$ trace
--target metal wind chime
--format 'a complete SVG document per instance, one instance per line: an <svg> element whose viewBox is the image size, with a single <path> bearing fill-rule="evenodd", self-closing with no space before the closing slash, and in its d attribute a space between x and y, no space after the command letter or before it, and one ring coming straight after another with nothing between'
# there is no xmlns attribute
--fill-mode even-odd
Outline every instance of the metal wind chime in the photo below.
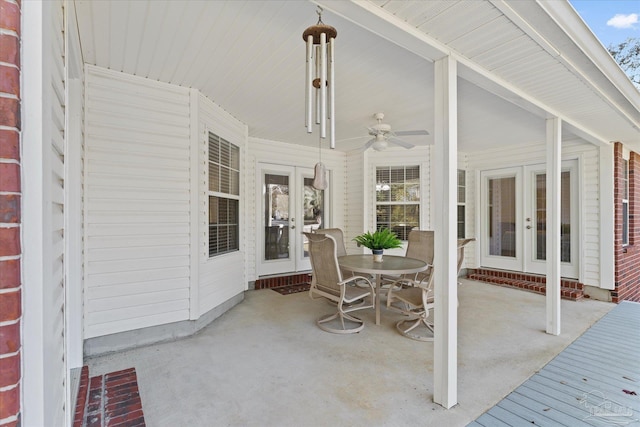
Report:
<svg viewBox="0 0 640 427"><path fill-rule="evenodd" d="M307 28L302 34L306 44L305 108L305 123L308 133L312 133L314 124L319 125L319 146L321 151L321 140L327 138L327 120L329 124L329 132L330 148L335 149L335 94L334 45L337 32L335 28L322 22L322 8L318 7L318 23ZM326 169L321 160L316 164L313 187L321 190L327 188ZM314 116L314 102L315 104L315 119Z"/></svg>

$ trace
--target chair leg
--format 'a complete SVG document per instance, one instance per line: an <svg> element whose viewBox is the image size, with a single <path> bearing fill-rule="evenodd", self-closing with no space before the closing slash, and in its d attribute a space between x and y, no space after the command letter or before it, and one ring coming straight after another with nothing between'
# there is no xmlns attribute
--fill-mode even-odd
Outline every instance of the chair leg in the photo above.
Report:
<svg viewBox="0 0 640 427"><path fill-rule="evenodd" d="M401 334L406 337L416 340L426 342L430 342L434 340L433 333L434 333L433 324L428 321L425 317L420 317L416 318L410 318L402 320L396 323L396 327ZM426 328L430 333L430 335L414 333L414 329L418 328L420 326L424 326L423 330ZM407 328L406 325L411 322L413 322Z"/></svg>
<svg viewBox="0 0 640 427"><path fill-rule="evenodd" d="M364 322L360 319L345 313L338 312L331 315L327 315L320 318L316 322L319 328L325 331L333 333L342 334L348 334L360 332L364 327ZM342 329L333 328L324 324L339 318L342 325ZM357 326L353 328L347 328L345 323L345 319L354 323L356 323Z"/></svg>

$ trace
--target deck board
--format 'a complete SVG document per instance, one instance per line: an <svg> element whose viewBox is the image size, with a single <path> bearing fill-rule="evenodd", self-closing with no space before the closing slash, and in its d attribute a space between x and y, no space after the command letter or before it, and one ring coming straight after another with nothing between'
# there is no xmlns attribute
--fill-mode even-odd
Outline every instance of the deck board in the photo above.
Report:
<svg viewBox="0 0 640 427"><path fill-rule="evenodd" d="M613 423L640 423L640 304L626 301L619 304L602 318L539 371L468 426L488 425L507 426L541 425L598 426ZM608 412L602 413L606 407Z"/></svg>

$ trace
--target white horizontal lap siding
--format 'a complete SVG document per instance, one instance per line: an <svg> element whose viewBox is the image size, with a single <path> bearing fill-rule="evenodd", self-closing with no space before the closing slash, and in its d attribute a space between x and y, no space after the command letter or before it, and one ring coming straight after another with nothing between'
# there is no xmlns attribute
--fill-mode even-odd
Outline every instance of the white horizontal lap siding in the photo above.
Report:
<svg viewBox="0 0 640 427"><path fill-rule="evenodd" d="M189 90L88 65L86 77L84 182L85 192L85 338L89 338L189 319L190 302L189 288L190 256L190 129Z"/></svg>
<svg viewBox="0 0 640 427"><path fill-rule="evenodd" d="M244 173L249 167L247 161L247 126L232 116L223 109L201 94L198 99L198 153L199 181L198 185L199 197L199 210L198 219L199 241L198 256L199 260L198 273L198 315L204 314L245 290L247 286L246 261L246 241L256 234L247 230L247 226L254 222L246 222L247 201L253 198L252 193L247 193L247 180ZM240 148L240 251L229 253L209 258L208 253L208 132L211 132L235 145Z"/></svg>
<svg viewBox="0 0 640 427"><path fill-rule="evenodd" d="M572 142L567 144L562 153L575 153L581 155L581 186L580 190L581 204L580 208L581 234L581 246L580 263L582 271L581 275L583 283L593 286L600 286L600 191L599 148L585 143L581 144Z"/></svg>
<svg viewBox="0 0 640 427"><path fill-rule="evenodd" d="M347 252L352 253L357 253L361 250L352 239L357 235L363 232L365 228L365 218L369 210L374 208L365 206L364 184L365 174L365 162L362 152L354 151L347 154L346 159L346 168L348 176L346 180L345 203L345 231L345 240Z"/></svg>
<svg viewBox="0 0 640 427"><path fill-rule="evenodd" d="M586 284L599 287L600 281L599 275L600 267L599 234L599 152L597 147L593 145L580 140L562 142L562 153L563 159L579 159L581 185L579 189L581 199L579 203L581 227L580 232L580 251L581 279ZM545 144L536 144L518 145L511 149L505 148L480 152L468 153L468 173L475 174L479 171L542 163L546 162L545 153ZM467 197L476 205L474 215L479 215L478 211L481 201L476 193L477 183L472 184L468 181L469 187L467 191Z"/></svg>
<svg viewBox="0 0 640 427"><path fill-rule="evenodd" d="M254 138L249 138L248 161L244 174L247 184L246 198L255 200L251 203L251 212L247 212L249 223L253 224L257 215L256 209L261 209L255 205L256 194L261 184L261 177L255 176L258 163L267 163L281 165L301 167L312 169L319 160L318 148L295 145L277 141ZM332 198L331 203L331 225L334 227L345 228L346 181L346 156L344 152L324 149L322 153L322 162L330 172L330 182ZM247 240L247 250L249 274L249 280L255 280L257 276L256 267L257 247L259 234L254 225L252 237Z"/></svg>

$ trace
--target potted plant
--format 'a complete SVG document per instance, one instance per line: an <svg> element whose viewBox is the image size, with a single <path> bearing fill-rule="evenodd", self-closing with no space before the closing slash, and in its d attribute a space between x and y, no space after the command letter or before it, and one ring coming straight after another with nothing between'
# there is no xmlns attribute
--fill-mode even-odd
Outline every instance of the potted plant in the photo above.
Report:
<svg viewBox="0 0 640 427"><path fill-rule="evenodd" d="M367 248L371 249L374 256L374 262L382 262L382 254L384 249L393 249L402 247L402 242L397 236L397 235L387 228L382 228L373 232L367 232L357 236L353 240L357 242L358 244Z"/></svg>

